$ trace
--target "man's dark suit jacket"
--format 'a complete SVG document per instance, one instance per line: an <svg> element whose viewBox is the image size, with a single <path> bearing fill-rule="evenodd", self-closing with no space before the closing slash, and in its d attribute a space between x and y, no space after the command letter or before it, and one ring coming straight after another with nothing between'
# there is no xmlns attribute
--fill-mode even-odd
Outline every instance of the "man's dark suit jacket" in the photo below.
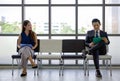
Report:
<svg viewBox="0 0 120 81"><path fill-rule="evenodd" d="M87 32L85 43L87 47L88 46L89 48L89 43L91 43L92 42L95 35L95 31L93 30L91 30ZM108 41L109 42L105 44L108 45L110 42L108 38L108 37L107 33L101 30L100 31L100 37L106 37Z"/></svg>

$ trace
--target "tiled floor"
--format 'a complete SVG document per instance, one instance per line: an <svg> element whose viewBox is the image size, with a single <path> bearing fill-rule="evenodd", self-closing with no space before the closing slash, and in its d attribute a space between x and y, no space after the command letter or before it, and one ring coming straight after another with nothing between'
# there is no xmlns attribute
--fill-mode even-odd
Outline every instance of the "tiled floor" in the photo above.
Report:
<svg viewBox="0 0 120 81"><path fill-rule="evenodd" d="M14 72L14 76L12 76L11 71L12 73L11 69L0 69L0 81L119 81L120 79L120 69L113 69L112 72L113 75L111 77L108 70L107 72L106 69L101 69L101 72L103 76L102 79L98 78L95 77L95 71L94 69L90 69L89 76L84 76L84 72L83 69L66 69L64 70L64 74L63 76L59 76L59 69L43 69L39 71L39 75L34 76L34 70L32 69L28 69L27 74L27 76L25 77L20 77L21 71L22 70L15 69Z"/></svg>

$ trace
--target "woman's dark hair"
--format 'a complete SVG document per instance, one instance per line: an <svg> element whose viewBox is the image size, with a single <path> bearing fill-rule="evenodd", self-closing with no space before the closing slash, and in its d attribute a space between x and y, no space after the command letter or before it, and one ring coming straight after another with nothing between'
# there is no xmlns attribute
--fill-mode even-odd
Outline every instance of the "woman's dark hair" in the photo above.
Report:
<svg viewBox="0 0 120 81"><path fill-rule="evenodd" d="M99 19L96 18L92 20L92 24L95 22L99 22L97 23L101 24Z"/></svg>
<svg viewBox="0 0 120 81"><path fill-rule="evenodd" d="M22 32L26 31L25 30L25 27L23 27L29 25L27 24L31 22L28 20L24 20L22 26ZM30 37L35 41L35 35L34 37L35 33L31 30L29 32Z"/></svg>
<svg viewBox="0 0 120 81"><path fill-rule="evenodd" d="M25 27L23 26L27 26L28 22L29 23L31 22L28 20L24 20L22 26L22 32L26 31L25 30Z"/></svg>

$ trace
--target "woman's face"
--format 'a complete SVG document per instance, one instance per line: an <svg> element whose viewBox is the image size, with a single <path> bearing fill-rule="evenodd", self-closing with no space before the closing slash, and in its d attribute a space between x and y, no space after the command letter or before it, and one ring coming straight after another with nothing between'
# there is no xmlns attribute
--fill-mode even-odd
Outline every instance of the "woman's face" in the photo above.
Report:
<svg viewBox="0 0 120 81"><path fill-rule="evenodd" d="M31 23L29 23L25 26L24 26L26 31L27 30L29 30L27 31L32 30L32 26Z"/></svg>
<svg viewBox="0 0 120 81"><path fill-rule="evenodd" d="M94 30L99 30L100 28L100 23L98 22L93 22L92 24L94 28Z"/></svg>

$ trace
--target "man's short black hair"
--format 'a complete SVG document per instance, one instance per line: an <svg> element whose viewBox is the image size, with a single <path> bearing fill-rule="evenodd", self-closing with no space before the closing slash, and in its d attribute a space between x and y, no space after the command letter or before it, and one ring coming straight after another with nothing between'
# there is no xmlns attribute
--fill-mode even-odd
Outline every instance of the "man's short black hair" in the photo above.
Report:
<svg viewBox="0 0 120 81"><path fill-rule="evenodd" d="M95 22L99 22L97 23L101 24L99 19L96 18L92 20L92 24Z"/></svg>

